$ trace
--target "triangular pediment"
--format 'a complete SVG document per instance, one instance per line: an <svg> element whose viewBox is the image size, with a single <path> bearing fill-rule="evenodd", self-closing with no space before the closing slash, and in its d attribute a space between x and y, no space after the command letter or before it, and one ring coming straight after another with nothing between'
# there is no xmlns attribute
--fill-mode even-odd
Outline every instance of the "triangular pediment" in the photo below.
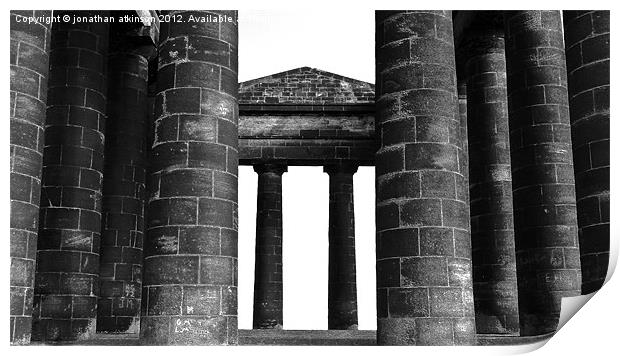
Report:
<svg viewBox="0 0 620 356"><path fill-rule="evenodd" d="M346 77L318 69L307 67L302 67L240 83L239 94L239 104L281 104L310 105L332 105L355 104L374 103L374 85L369 83Z"/></svg>

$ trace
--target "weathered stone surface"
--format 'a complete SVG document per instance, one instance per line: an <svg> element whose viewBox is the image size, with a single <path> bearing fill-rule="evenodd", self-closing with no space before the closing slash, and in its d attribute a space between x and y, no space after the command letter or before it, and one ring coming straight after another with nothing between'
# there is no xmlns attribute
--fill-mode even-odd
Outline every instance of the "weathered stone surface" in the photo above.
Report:
<svg viewBox="0 0 620 356"><path fill-rule="evenodd" d="M242 111L239 122L239 137L249 139L290 138L295 137L299 138L318 139L359 138L374 138L374 115L370 113L360 113L338 114L330 113L326 114L316 113L294 113L280 114L274 113L268 114L246 113Z"/></svg>
<svg viewBox="0 0 620 356"><path fill-rule="evenodd" d="M95 22L75 24L56 22L52 29L50 57L50 72L43 167L39 237L34 303L33 338L44 341L71 340L89 338L95 331L98 288L100 235L101 231L101 199L106 109L107 62L109 27L107 23ZM55 16L106 16L106 11L76 11L72 12L54 12Z"/></svg>
<svg viewBox="0 0 620 356"><path fill-rule="evenodd" d="M344 137L334 138L324 138L308 139L295 137L289 138L261 138L257 139L239 138L240 162L245 165L265 164L275 160L283 164L304 166L313 165L335 164L344 162L355 163L362 165L372 165L374 161L374 155L376 151L376 143L374 138L359 138L349 139Z"/></svg>
<svg viewBox="0 0 620 356"><path fill-rule="evenodd" d="M159 47L158 87L154 105L154 124L151 154L150 197L147 209L147 230L145 244L144 274L140 338L145 344L210 345L237 344L237 184L238 168L237 131L238 114L237 101L237 11L169 11L164 15L219 17L227 21L194 23L182 22L162 22ZM175 297L180 290L185 299ZM159 300L170 301L160 305ZM200 241L209 241L204 246Z"/></svg>
<svg viewBox="0 0 620 356"><path fill-rule="evenodd" d="M473 300L470 261L471 251L464 251L462 259L466 269L448 269L448 263L456 254L455 246L469 245L469 211L466 202L467 181L459 159L463 154L462 128L458 110L451 11L376 11L376 43L377 87L376 136L379 147L376 155L377 215L377 278L378 344L405 345L410 344L425 345L438 344L443 345L470 344L474 342ZM407 307L396 299L410 287L425 289L428 308ZM410 247L414 238L421 244L419 250L411 247L397 254L393 244ZM430 251L437 254L432 256L422 255ZM397 175L397 183L392 182Z"/></svg>
<svg viewBox="0 0 620 356"><path fill-rule="evenodd" d="M608 270L610 233L609 228L610 147L609 98L610 85L609 78L610 64L610 11L564 11L564 35L566 46L566 55L574 163L576 187L578 229L581 256L582 278L582 294L596 292L603 284Z"/></svg>
<svg viewBox="0 0 620 356"><path fill-rule="evenodd" d="M253 329L283 329L283 299L282 240L283 236L282 225L282 174L287 171L287 166L268 164L253 167L258 174L257 212L256 223L255 271L254 292Z"/></svg>
<svg viewBox="0 0 620 356"><path fill-rule="evenodd" d="M137 44L150 43L160 32L160 23L108 27L100 23L42 25L19 22L17 16L46 16L46 11L11 11L11 250L10 327L12 344L27 344L34 314L34 338L47 343L111 344L126 335L138 342L137 334L93 337L96 316L99 331L135 332L141 295L142 344L214 345L237 344L237 162L256 166L263 179L257 224L256 310L262 326L282 326L282 237L281 172L264 171L257 166L321 165L330 173L330 221L329 328L355 327L355 269L351 172L341 168L375 164L377 205L377 340L379 344L472 345L476 328L483 343L510 343L544 338L555 330L560 297L594 291L601 287L608 266L609 228L609 13L604 11L564 11L564 34L558 11L533 11L501 12L453 11L432 11L377 11L377 105L373 85L308 67L296 69L240 84L241 108L237 105L237 28L235 11L169 11L162 15L206 17L203 23L162 21L158 58L149 62L149 95L146 99L146 52L117 56ZM370 337L343 330L315 332L255 330L269 342L325 344L371 341ZM480 36L506 24L508 64L502 58L501 41L495 36ZM145 283L141 289L141 230L147 224ZM510 143L507 141L506 72L509 76ZM519 265L520 308L515 304L515 265ZM107 33L116 54L108 64ZM142 194L150 191L148 209L143 209ZM470 171L473 247L470 237ZM515 340L519 319L525 335ZM517 257L514 251L513 224L517 229ZM125 42L127 31L141 38ZM466 50L454 55L453 42ZM100 12L70 12L79 15L104 14ZM280 184L272 195L269 182ZM141 15L156 15L156 11L137 11ZM144 154L150 154L148 175ZM112 11L113 16L136 11Z"/></svg>
<svg viewBox="0 0 620 356"><path fill-rule="evenodd" d="M148 62L142 55L116 50L109 58L108 116L106 126L105 158L103 179L102 228L99 300L97 312L97 332L139 333L139 326L142 273L142 251L144 227L144 205L147 159L146 152L147 120L147 96Z"/></svg>
<svg viewBox="0 0 620 356"><path fill-rule="evenodd" d="M14 345L30 344L31 334L31 323L35 266L39 220L39 204L43 155L45 111L47 96L46 84L49 78L49 68L50 26L43 23L24 24L23 19L35 15L35 11L11 11L10 18L10 188L11 209L10 224L10 342ZM39 11L40 16L50 16L52 11Z"/></svg>
<svg viewBox="0 0 620 356"><path fill-rule="evenodd" d="M239 104L277 104L298 105L309 104L317 106L337 104L349 104L370 103L374 102L374 88L372 84L367 83L317 69L307 67L303 67L244 82L239 89Z"/></svg>
<svg viewBox="0 0 620 356"><path fill-rule="evenodd" d="M324 166L324 171L328 173L330 178L329 189L329 246L328 299L328 330L357 329L358 320L357 311L356 267L355 248L355 227L353 189L353 174L358 170L356 165L339 164L341 165Z"/></svg>
<svg viewBox="0 0 620 356"><path fill-rule="evenodd" d="M514 233L510 154L504 35L502 29L494 29L485 21L469 32L465 41L465 68L467 79L467 110L469 141L470 165L471 173L469 177L471 207L473 283L476 318L476 331L480 334L519 334L518 301Z"/></svg>
<svg viewBox="0 0 620 356"><path fill-rule="evenodd" d="M250 165L264 164L276 159L282 164L291 165L326 165L346 162L363 165L372 165L376 148L374 140L374 85L320 70L304 67L248 81L240 84L239 158L241 164Z"/></svg>
<svg viewBox="0 0 620 356"><path fill-rule="evenodd" d="M573 157L571 144L566 67L560 15L560 11L510 11L505 14L506 53L508 80L508 105L510 121L510 141L518 285L519 289L519 311L521 335L535 335L555 331L559 319L561 297L578 295L580 291L581 274L579 263L569 264L569 259L557 259L549 254L553 251L561 256L569 256L578 250L576 205L574 187ZM558 228L562 233L552 236L546 236L544 245L532 236L544 236L550 228Z"/></svg>

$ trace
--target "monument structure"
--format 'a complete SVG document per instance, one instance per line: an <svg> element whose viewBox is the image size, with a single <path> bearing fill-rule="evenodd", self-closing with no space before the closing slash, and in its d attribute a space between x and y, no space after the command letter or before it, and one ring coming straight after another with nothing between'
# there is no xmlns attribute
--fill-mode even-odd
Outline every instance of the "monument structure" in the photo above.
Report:
<svg viewBox="0 0 620 356"><path fill-rule="evenodd" d="M595 292L606 277L609 253L609 11L376 11L376 84L371 84L305 66L238 84L238 24L236 11L11 11L10 83L11 247L10 341L15 345L46 343L176 345L230 345L254 343L424 345L517 344L551 336L558 325L561 298ZM289 166L322 166L329 177L329 330L305 336L283 329L282 178ZM354 175L360 165L376 167L376 220L377 332L357 331ZM238 260L238 165L251 165L258 176L253 330L237 329ZM59 17L99 20L87 21L26 21Z"/></svg>

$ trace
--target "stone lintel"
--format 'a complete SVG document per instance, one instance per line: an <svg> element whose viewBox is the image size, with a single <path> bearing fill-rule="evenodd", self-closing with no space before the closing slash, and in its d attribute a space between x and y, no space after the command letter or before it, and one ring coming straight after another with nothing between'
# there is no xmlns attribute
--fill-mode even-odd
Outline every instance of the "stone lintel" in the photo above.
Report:
<svg viewBox="0 0 620 356"><path fill-rule="evenodd" d="M274 114L241 114L239 120L239 138L258 138L273 139L278 138L309 139L374 138L374 115L370 113L328 115L324 113Z"/></svg>
<svg viewBox="0 0 620 356"><path fill-rule="evenodd" d="M344 139L340 140L328 139L323 140L305 139L239 139L239 165L255 165L269 163L276 163L291 166L323 166L348 162L363 166L373 166L376 147L375 139Z"/></svg>
<svg viewBox="0 0 620 356"><path fill-rule="evenodd" d="M239 106L241 115L258 112L263 113L280 113L285 112L289 114L309 112L349 113L351 112L358 113L374 113L375 107L375 103L363 103L347 104L331 105L309 104L300 104L292 103L290 104L240 104Z"/></svg>
<svg viewBox="0 0 620 356"><path fill-rule="evenodd" d="M376 148L374 133L374 114L361 114L327 115L323 113L300 113L291 115L279 113L278 115L269 115L247 114L239 117L239 146L240 165L252 165L278 162L285 165L300 165L304 166L346 163L354 163L358 165L373 165Z"/></svg>

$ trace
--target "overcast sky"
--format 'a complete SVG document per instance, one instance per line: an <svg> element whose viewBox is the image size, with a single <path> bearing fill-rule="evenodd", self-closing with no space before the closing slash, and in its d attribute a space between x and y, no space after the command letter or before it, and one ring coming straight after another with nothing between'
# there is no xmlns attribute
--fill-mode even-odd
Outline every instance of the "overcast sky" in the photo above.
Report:
<svg viewBox="0 0 620 356"><path fill-rule="evenodd" d="M315 9L239 10L239 81L241 82L299 67L309 66L367 82L374 83L374 11L365 9L341 9L319 10Z"/></svg>

